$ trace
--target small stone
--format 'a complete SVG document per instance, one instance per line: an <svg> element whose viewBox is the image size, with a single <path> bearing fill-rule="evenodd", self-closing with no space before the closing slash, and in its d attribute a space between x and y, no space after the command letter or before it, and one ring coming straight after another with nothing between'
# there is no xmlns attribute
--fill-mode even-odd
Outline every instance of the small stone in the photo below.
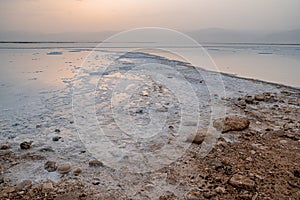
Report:
<svg viewBox="0 0 300 200"><path fill-rule="evenodd" d="M61 132L60 129L55 129L56 134L57 133Z"/></svg>
<svg viewBox="0 0 300 200"><path fill-rule="evenodd" d="M218 194L222 194L226 192L226 189L223 187L218 186L215 190Z"/></svg>
<svg viewBox="0 0 300 200"><path fill-rule="evenodd" d="M28 142L24 141L26 142L22 142L20 145L20 148L23 149L25 149L26 150L31 148L31 144L34 143L32 141Z"/></svg>
<svg viewBox="0 0 300 200"><path fill-rule="evenodd" d="M94 185L99 185L100 183L100 181L96 180L95 180L91 183Z"/></svg>
<svg viewBox="0 0 300 200"><path fill-rule="evenodd" d="M250 157L248 157L247 156L246 161L252 162L254 160Z"/></svg>
<svg viewBox="0 0 300 200"><path fill-rule="evenodd" d="M260 101L264 101L265 97L266 96L262 95L258 94L260 95L255 95L254 98L255 100Z"/></svg>
<svg viewBox="0 0 300 200"><path fill-rule="evenodd" d="M282 144L286 144L287 142L287 140L280 140L279 143Z"/></svg>
<svg viewBox="0 0 300 200"><path fill-rule="evenodd" d="M48 171L49 172L53 172L57 170L57 163L53 161L47 161L44 165L44 169Z"/></svg>
<svg viewBox="0 0 300 200"><path fill-rule="evenodd" d="M6 142L0 144L0 149L2 150L6 150L10 148L11 148L11 147L10 143Z"/></svg>
<svg viewBox="0 0 300 200"><path fill-rule="evenodd" d="M21 182L16 185L16 189L19 190L24 190L32 186L32 181L28 180L25 180Z"/></svg>
<svg viewBox="0 0 300 200"><path fill-rule="evenodd" d="M249 104L253 104L254 98L251 96L247 96L245 100L246 103Z"/></svg>
<svg viewBox="0 0 300 200"><path fill-rule="evenodd" d="M60 136L56 136L52 138L52 141L58 141L62 138Z"/></svg>
<svg viewBox="0 0 300 200"><path fill-rule="evenodd" d="M189 142L191 142L197 144L201 144L204 140L206 136L208 131L208 127L204 127L206 128L203 128L199 130L195 133L191 134L188 136L186 141Z"/></svg>
<svg viewBox="0 0 300 200"><path fill-rule="evenodd" d="M92 167L102 167L103 165L103 163L95 159L96 160L90 160L89 162L89 166Z"/></svg>
<svg viewBox="0 0 300 200"><path fill-rule="evenodd" d="M243 117L234 116L230 117L226 117L225 119L223 119L222 118L214 120L213 125L215 128L223 133L230 131L240 131L245 129L249 127L250 122L247 118Z"/></svg>
<svg viewBox="0 0 300 200"><path fill-rule="evenodd" d="M53 188L53 186L51 182L47 182L49 183L43 183L42 185L42 189L47 191L48 190L52 190Z"/></svg>
<svg viewBox="0 0 300 200"><path fill-rule="evenodd" d="M293 174L294 174L295 177L300 178L300 170L294 170Z"/></svg>
<svg viewBox="0 0 300 200"><path fill-rule="evenodd" d="M254 150L251 150L250 152L253 156L256 152Z"/></svg>
<svg viewBox="0 0 300 200"><path fill-rule="evenodd" d="M74 175L77 176L81 173L82 173L82 172L81 168L76 168L73 172Z"/></svg>
<svg viewBox="0 0 300 200"><path fill-rule="evenodd" d="M41 128L43 126L39 124L35 126L37 127L35 128Z"/></svg>
<svg viewBox="0 0 300 200"><path fill-rule="evenodd" d="M71 170L71 164L69 163L65 163L61 165L57 168L57 171L61 174L66 174L70 172Z"/></svg>
<svg viewBox="0 0 300 200"><path fill-rule="evenodd" d="M237 174L233 175L229 181L229 184L235 187L236 187L248 190L254 190L255 188L255 182L247 177Z"/></svg>
<svg viewBox="0 0 300 200"><path fill-rule="evenodd" d="M144 90L143 92L142 90L142 96L149 96L149 95L148 91Z"/></svg>
<svg viewBox="0 0 300 200"><path fill-rule="evenodd" d="M157 111L160 112L167 112L168 110L168 108L164 106L162 106L158 108Z"/></svg>
<svg viewBox="0 0 300 200"><path fill-rule="evenodd" d="M56 152L50 147L44 147L40 149L39 150L39 151L44 152Z"/></svg>

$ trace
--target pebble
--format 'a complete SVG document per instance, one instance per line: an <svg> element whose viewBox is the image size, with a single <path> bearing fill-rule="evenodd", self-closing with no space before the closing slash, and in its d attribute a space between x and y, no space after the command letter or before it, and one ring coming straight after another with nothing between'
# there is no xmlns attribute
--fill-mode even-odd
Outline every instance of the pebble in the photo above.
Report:
<svg viewBox="0 0 300 200"><path fill-rule="evenodd" d="M217 193L222 194L226 192L226 189L223 187L218 186L215 190Z"/></svg>
<svg viewBox="0 0 300 200"><path fill-rule="evenodd" d="M207 126L206 128L203 128L197 131L196 133L192 134L191 134L188 136L186 141L189 142L191 142L197 144L201 144L204 140L208 130Z"/></svg>
<svg viewBox="0 0 300 200"><path fill-rule="evenodd" d="M43 183L42 185L42 189L47 191L48 190L54 189L53 188L53 186L51 182L47 182L49 183Z"/></svg>
<svg viewBox="0 0 300 200"><path fill-rule="evenodd" d="M76 168L73 172L74 175L77 176L82 173L82 172L81 168Z"/></svg>
<svg viewBox="0 0 300 200"><path fill-rule="evenodd" d="M65 163L61 165L57 168L57 171L61 174L66 174L70 172L71 170L71 164L69 163Z"/></svg>
<svg viewBox="0 0 300 200"><path fill-rule="evenodd" d="M52 141L58 141L62 138L60 136L56 136L52 138Z"/></svg>
<svg viewBox="0 0 300 200"><path fill-rule="evenodd" d="M231 117L227 117L224 119L221 118L214 120L213 125L215 128L223 133L231 131L240 131L245 129L249 127L250 122L246 117L232 116Z"/></svg>
<svg viewBox="0 0 300 200"><path fill-rule="evenodd" d="M56 134L57 133L61 132L60 129L55 129Z"/></svg>
<svg viewBox="0 0 300 200"><path fill-rule="evenodd" d="M11 148L11 147L10 143L6 142L0 144L0 148L1 150L5 150Z"/></svg>
<svg viewBox="0 0 300 200"><path fill-rule="evenodd" d="M102 167L103 165L103 163L95 159L96 160L90 160L89 162L89 166L92 167Z"/></svg>
<svg viewBox="0 0 300 200"><path fill-rule="evenodd" d="M229 181L229 184L235 187L244 189L249 190L254 190L255 188L255 182L249 178L245 176L238 174L234 174Z"/></svg>
<svg viewBox="0 0 300 200"><path fill-rule="evenodd" d="M255 100L260 101L264 101L265 97L264 95L255 95L254 98Z"/></svg>
<svg viewBox="0 0 300 200"><path fill-rule="evenodd" d="M250 157L248 157L247 156L246 161L252 162L254 160Z"/></svg>
<svg viewBox="0 0 300 200"><path fill-rule="evenodd" d="M36 128L41 128L42 126L43 125L38 125L40 124L36 125Z"/></svg>
<svg viewBox="0 0 300 200"><path fill-rule="evenodd" d="M95 180L91 183L94 185L99 185L100 183L100 181L96 180Z"/></svg>
<svg viewBox="0 0 300 200"><path fill-rule="evenodd" d="M280 140L279 143L282 144L286 144L287 142L287 140Z"/></svg>
<svg viewBox="0 0 300 200"><path fill-rule="evenodd" d="M300 170L294 170L293 174L294 174L295 177L300 178Z"/></svg>
<svg viewBox="0 0 300 200"><path fill-rule="evenodd" d="M249 104L253 104L253 102L254 100L252 96L247 96L245 100L246 103Z"/></svg>
<svg viewBox="0 0 300 200"><path fill-rule="evenodd" d="M20 145L20 148L23 149L25 149L26 150L31 148L31 144L34 143L32 141L28 142L24 141L26 142L22 142Z"/></svg>
<svg viewBox="0 0 300 200"><path fill-rule="evenodd" d="M53 161L47 161L44 165L44 169L48 171L49 172L53 172L57 170L57 163Z"/></svg>

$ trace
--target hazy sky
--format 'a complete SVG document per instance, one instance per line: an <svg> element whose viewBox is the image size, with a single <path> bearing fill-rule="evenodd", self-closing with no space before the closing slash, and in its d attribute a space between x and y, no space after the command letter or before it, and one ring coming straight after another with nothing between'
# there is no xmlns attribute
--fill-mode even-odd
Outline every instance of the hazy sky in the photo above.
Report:
<svg viewBox="0 0 300 200"><path fill-rule="evenodd" d="M21 31L51 33L66 32L95 32L109 30L123 30L136 27L151 26L170 28L180 30L193 30L207 28L219 28L243 30L267 30L265 31L296 29L300 28L300 0L0 0L0 31Z"/></svg>

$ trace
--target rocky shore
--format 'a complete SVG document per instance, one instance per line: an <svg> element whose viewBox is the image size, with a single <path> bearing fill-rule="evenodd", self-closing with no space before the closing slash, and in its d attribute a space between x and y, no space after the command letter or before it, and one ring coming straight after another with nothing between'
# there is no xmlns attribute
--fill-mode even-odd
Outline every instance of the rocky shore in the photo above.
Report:
<svg viewBox="0 0 300 200"><path fill-rule="evenodd" d="M47 138L51 141L43 145L30 138L23 141L9 139L1 141L0 148L0 199L49 199L64 200L73 199L157 199L161 200L182 199L192 200L201 199L243 199L247 200L270 199L300 199L300 90L284 86L222 75L227 94L226 96L214 95L218 102L226 107L226 117L213 119L212 127L202 126L194 134L186 133L186 142L190 144L184 154L169 165L150 172L141 173L111 168L83 148L79 148L73 151L73 157L64 158L59 146L69 141L67 135L63 135L64 128L46 127L52 128L52 132ZM207 156L201 157L198 153L210 127L215 130L221 135ZM164 95L164 87L152 86L157 89L149 90ZM149 95L149 91L144 90L140 95L141 100ZM143 114L145 110L135 110L134 115L135 117ZM176 123L167 127L171 132L176 127ZM37 180L28 178L38 176L45 177ZM44 125L36 124L36 129L41 129ZM28 167L32 169L29 176L26 171ZM74 121L68 120L69 125L73 125ZM193 80L198 83L202 80ZM160 110L156 112L166 112Z"/></svg>

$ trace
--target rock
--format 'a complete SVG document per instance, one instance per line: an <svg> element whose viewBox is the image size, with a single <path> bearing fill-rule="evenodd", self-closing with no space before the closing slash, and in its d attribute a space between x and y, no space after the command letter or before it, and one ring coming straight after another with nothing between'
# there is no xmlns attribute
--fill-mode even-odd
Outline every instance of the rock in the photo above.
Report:
<svg viewBox="0 0 300 200"><path fill-rule="evenodd" d="M53 189L53 186L51 182L47 182L49 183L43 183L42 186L42 190L44 191L48 191Z"/></svg>
<svg viewBox="0 0 300 200"><path fill-rule="evenodd" d="M39 151L44 152L56 152L50 147L44 147L40 149L39 150Z"/></svg>
<svg viewBox="0 0 300 200"><path fill-rule="evenodd" d="M248 157L247 156L246 161L252 162L254 160L250 157Z"/></svg>
<svg viewBox="0 0 300 200"><path fill-rule="evenodd" d="M254 98L255 100L260 101L264 101L265 97L264 95L258 94L259 95L255 95Z"/></svg>
<svg viewBox="0 0 300 200"><path fill-rule="evenodd" d="M294 173L293 173L295 177L300 178L300 170L294 170Z"/></svg>
<svg viewBox="0 0 300 200"><path fill-rule="evenodd" d="M240 131L245 129L249 127L250 122L247 118L243 117L233 116L231 117L227 117L224 119L221 118L219 119L214 120L213 125L217 130L222 132L223 133L231 131Z"/></svg>
<svg viewBox="0 0 300 200"><path fill-rule="evenodd" d="M245 100L238 100L240 101L236 101L235 104L237 106L243 109L246 108L246 104Z"/></svg>
<svg viewBox="0 0 300 200"><path fill-rule="evenodd" d="M286 144L287 142L287 140L280 140L279 143L282 144Z"/></svg>
<svg viewBox="0 0 300 200"><path fill-rule="evenodd" d="M81 168L76 168L73 172L74 175L77 176L81 173L82 173L82 172Z"/></svg>
<svg viewBox="0 0 300 200"><path fill-rule="evenodd" d="M218 194L222 194L226 192L226 189L223 187L218 186L215 190Z"/></svg>
<svg viewBox="0 0 300 200"><path fill-rule="evenodd" d="M92 184L95 185L99 185L101 183L99 182L101 181L96 180L92 181Z"/></svg>
<svg viewBox="0 0 300 200"><path fill-rule="evenodd" d="M35 126L37 127L35 128L41 128L43 126L39 124Z"/></svg>
<svg viewBox="0 0 300 200"><path fill-rule="evenodd" d="M142 96L149 96L149 92L145 90L143 91L142 92Z"/></svg>
<svg viewBox="0 0 300 200"><path fill-rule="evenodd" d="M20 145L20 148L23 149L25 149L26 150L31 148L31 144L34 143L32 141L28 142L24 141L26 142L22 142Z"/></svg>
<svg viewBox="0 0 300 200"><path fill-rule="evenodd" d="M61 132L60 129L55 129L56 134L57 133Z"/></svg>
<svg viewBox="0 0 300 200"><path fill-rule="evenodd" d="M253 104L254 100L255 99L251 96L246 96L245 101L247 104Z"/></svg>
<svg viewBox="0 0 300 200"><path fill-rule="evenodd" d="M58 141L62 138L60 136L56 136L52 138L52 141Z"/></svg>
<svg viewBox="0 0 300 200"><path fill-rule="evenodd" d="M48 171L49 172L53 172L57 170L57 163L53 161L47 161L44 165L44 169Z"/></svg>
<svg viewBox="0 0 300 200"><path fill-rule="evenodd" d="M168 110L168 108L164 106L162 106L158 108L157 111L160 112L167 112Z"/></svg>
<svg viewBox="0 0 300 200"><path fill-rule="evenodd" d="M103 165L103 163L95 159L96 160L90 160L89 162L89 166L92 167L102 167Z"/></svg>
<svg viewBox="0 0 300 200"><path fill-rule="evenodd" d="M6 150L10 148L11 148L11 147L10 143L6 142L4 142L0 144L0 149L2 150Z"/></svg>
<svg viewBox="0 0 300 200"><path fill-rule="evenodd" d="M188 136L186 141L189 142L191 142L197 144L201 144L204 140L206 135L207 135L208 130L207 126L206 128L203 128L199 130L195 133L191 134Z"/></svg>
<svg viewBox="0 0 300 200"><path fill-rule="evenodd" d="M25 180L21 182L16 185L16 189L19 190L26 190L26 189L31 187L32 185L32 181L28 180Z"/></svg>
<svg viewBox="0 0 300 200"><path fill-rule="evenodd" d="M254 190L255 188L255 182L249 178L248 177L237 174L234 174L229 181L229 184L233 186L234 187L240 188L248 190Z"/></svg>
<svg viewBox="0 0 300 200"><path fill-rule="evenodd" d="M202 196L200 191L196 189L193 189L189 191L186 195L186 199L189 200L198 200L202 199Z"/></svg>
<svg viewBox="0 0 300 200"><path fill-rule="evenodd" d="M65 163L61 165L57 168L57 171L61 174L66 174L70 172L71 170L71 164L69 163Z"/></svg>

